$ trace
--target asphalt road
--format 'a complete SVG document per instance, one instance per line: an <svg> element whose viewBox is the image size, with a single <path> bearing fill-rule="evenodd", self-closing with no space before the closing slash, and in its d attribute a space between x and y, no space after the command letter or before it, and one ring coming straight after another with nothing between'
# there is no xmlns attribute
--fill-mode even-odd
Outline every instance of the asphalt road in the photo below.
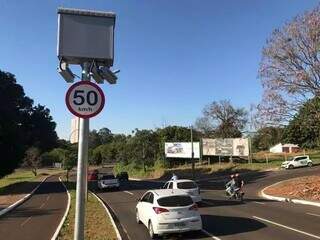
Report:
<svg viewBox="0 0 320 240"><path fill-rule="evenodd" d="M1 217L0 218L0 239L13 240L49 240L53 235L62 218L67 206L67 195L65 189L56 175L48 178L45 182L43 182L31 198L12 211Z"/></svg>
<svg viewBox="0 0 320 240"><path fill-rule="evenodd" d="M263 199L258 196L258 192L264 187L285 179L307 175L319 175L320 171L320 166L310 168L304 168L285 171L262 173L256 173L250 174L244 177L246 183L245 190L246 194L244 203L226 199L223 186L224 180L213 179L198 181L202 191L203 203L199 209L202 217L204 233L196 234L185 233L180 235L175 234L164 237L168 239L227 239L240 240L244 239L253 240L302 240L320 239L320 208L304 205L271 201ZM129 183L123 184L120 191L104 192L100 192L99 195L109 206L115 214L117 218L127 235L125 239L138 240L150 239L146 227L135 223L135 208L138 198L147 190L161 187L162 183L154 181L130 181Z"/></svg>

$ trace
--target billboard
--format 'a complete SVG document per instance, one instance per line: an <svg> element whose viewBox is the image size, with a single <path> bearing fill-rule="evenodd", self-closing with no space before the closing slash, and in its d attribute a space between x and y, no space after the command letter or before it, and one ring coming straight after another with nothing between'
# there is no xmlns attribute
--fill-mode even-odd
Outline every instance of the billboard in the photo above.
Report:
<svg viewBox="0 0 320 240"><path fill-rule="evenodd" d="M246 138L236 138L214 139L210 139L206 138L208 139L202 139L203 147L203 155L214 156L248 156L249 154L249 148L248 139Z"/></svg>
<svg viewBox="0 0 320 240"><path fill-rule="evenodd" d="M168 158L191 158L191 142L166 142L165 145L165 156ZM193 145L194 158L200 158L200 151L199 153L200 146L199 142L194 142Z"/></svg>

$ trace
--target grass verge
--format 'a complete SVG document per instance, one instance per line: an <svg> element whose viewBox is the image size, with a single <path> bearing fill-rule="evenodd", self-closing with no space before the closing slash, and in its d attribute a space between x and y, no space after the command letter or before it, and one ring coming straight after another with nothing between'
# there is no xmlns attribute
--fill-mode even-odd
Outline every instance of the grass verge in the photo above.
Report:
<svg viewBox="0 0 320 240"><path fill-rule="evenodd" d="M117 240L116 234L113 228L111 221L104 208L100 203L93 195L94 194L89 193L87 202L86 203L86 212L85 217L86 215L85 230L85 240ZM76 194L75 187L75 182L68 182L70 183L65 183L70 193L71 197L71 204L69 212L65 222L58 237L58 240L73 240L74 230L75 206L75 198Z"/></svg>

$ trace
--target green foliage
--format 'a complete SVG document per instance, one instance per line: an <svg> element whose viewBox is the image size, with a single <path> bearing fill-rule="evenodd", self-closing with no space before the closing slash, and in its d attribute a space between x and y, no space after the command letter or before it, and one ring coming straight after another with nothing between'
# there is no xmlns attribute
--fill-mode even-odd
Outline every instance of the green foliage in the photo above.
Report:
<svg viewBox="0 0 320 240"><path fill-rule="evenodd" d="M284 129L279 127L265 127L260 129L259 129L252 139L252 144L253 152L268 150L271 147L281 142L282 142Z"/></svg>
<svg viewBox="0 0 320 240"><path fill-rule="evenodd" d="M42 151L50 149L55 145L57 138L55 130L55 124L52 120L49 110L41 105L33 106L33 100L25 95L23 87L17 83L14 75L7 72L0 71L0 101L5 104L0 104L0 143L1 159L0 166L0 177L1 177L10 173L19 166L23 159L25 151L32 146L38 147Z"/></svg>
<svg viewBox="0 0 320 240"><path fill-rule="evenodd" d="M303 148L316 148L320 147L320 97L315 97L305 103L294 117L289 123L285 131L285 137L286 141L297 144Z"/></svg>

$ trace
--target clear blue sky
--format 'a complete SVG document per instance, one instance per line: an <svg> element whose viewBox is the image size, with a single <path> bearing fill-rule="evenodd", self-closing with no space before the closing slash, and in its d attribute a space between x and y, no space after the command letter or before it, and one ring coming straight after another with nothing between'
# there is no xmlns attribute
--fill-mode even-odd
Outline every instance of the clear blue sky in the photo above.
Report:
<svg viewBox="0 0 320 240"><path fill-rule="evenodd" d="M170 124L189 125L199 117L204 106L214 100L230 99L234 105L248 108L251 103L260 102L262 90L257 74L263 45L274 28L280 27L296 15L317 6L318 0L232 0L228 1L200 0L131 0L49 1L36 1L0 0L0 27L1 31L0 44L0 69L14 73L19 83L24 87L26 94L39 103L48 107L57 123L57 131L60 138L69 138L71 115L64 104L64 95L69 85L56 72L58 61L56 55L57 6L109 11L114 11L117 15L115 38L115 68L120 68L119 83L113 86L103 85L107 100L106 105L102 113L90 121L91 128L109 127L114 133L128 133L135 128L152 128ZM81 69L76 69L78 76Z"/></svg>

